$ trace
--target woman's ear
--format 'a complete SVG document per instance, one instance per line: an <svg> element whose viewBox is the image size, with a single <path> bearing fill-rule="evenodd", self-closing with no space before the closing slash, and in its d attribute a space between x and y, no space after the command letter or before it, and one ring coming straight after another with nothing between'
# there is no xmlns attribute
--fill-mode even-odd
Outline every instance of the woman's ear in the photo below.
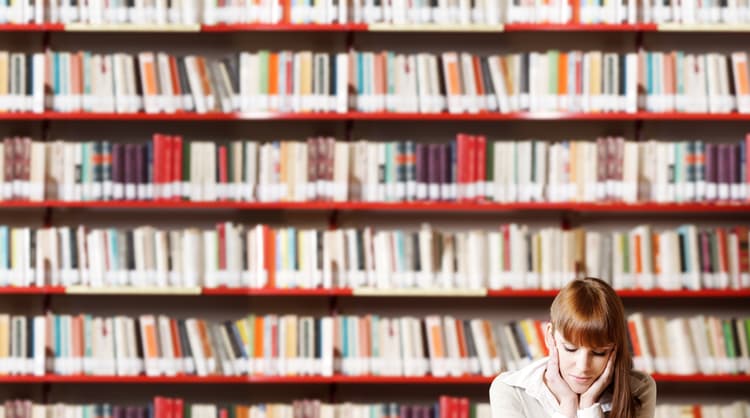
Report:
<svg viewBox="0 0 750 418"><path fill-rule="evenodd" d="M554 339L552 326L551 322L546 323L545 332L544 334L545 338L545 342L547 347L549 351L552 351L552 349L555 343L555 339Z"/></svg>

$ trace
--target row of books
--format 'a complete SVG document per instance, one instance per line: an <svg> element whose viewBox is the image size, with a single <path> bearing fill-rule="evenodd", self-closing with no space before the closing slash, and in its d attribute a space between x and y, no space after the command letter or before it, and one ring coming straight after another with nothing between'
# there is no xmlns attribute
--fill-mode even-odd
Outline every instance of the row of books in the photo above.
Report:
<svg viewBox="0 0 750 418"><path fill-rule="evenodd" d="M622 137L600 137L590 141L490 140L484 135L459 133L454 140L443 143L419 143L415 141L341 141L331 137L311 137L304 141L184 141L182 136L156 133L150 142L124 143L109 141L34 141L28 137L5 137L0 146L0 200L63 201L150 200L297 202L313 201L390 202L418 201L559 202L703 202L748 200L750 135L743 140L731 143L696 140L674 141L629 141Z"/></svg>
<svg viewBox="0 0 750 418"><path fill-rule="evenodd" d="M695 24L737 24L750 22L750 5L743 1L731 2L711 2L690 0L686 1L668 0L661 1L645 0L642 4L638 5L641 9L643 23L672 23Z"/></svg>
<svg viewBox="0 0 750 418"><path fill-rule="evenodd" d="M441 395L433 402L425 404L390 402L369 403L359 402L349 402L329 403L314 399L300 399L285 403L240 404L236 403L195 403L183 398L157 396L145 405L128 405L105 403L70 404L60 402L45 404L23 399L8 400L0 404L0 418L86 418L90 417L115 418L281 418L303 417L340 418L368 417L375 418L490 418L490 404L484 403L470 402L468 398Z"/></svg>
<svg viewBox="0 0 750 418"><path fill-rule="evenodd" d="M628 316L629 337L631 342L635 368L652 373L666 373L682 375L697 374L733 374L750 372L750 357L747 357L750 331L750 320L699 315L690 317L667 318L662 316L645 317L638 312Z"/></svg>
<svg viewBox="0 0 750 418"><path fill-rule="evenodd" d="M750 22L750 7L744 2L721 2L671 1L599 0L595 1L557 0L541 3L512 0L487 0L471 2L454 0L432 1L421 0L416 2L367 0L310 0L302 2L267 0L256 2L240 0L227 4L208 0L183 0L178 3L154 1L120 1L106 3L94 0L78 3L68 0L36 0L6 4L0 10L0 22L23 23L163 24L311 23L327 23L465 24L498 25L502 23L662 23L686 23L733 24Z"/></svg>
<svg viewBox="0 0 750 418"><path fill-rule="evenodd" d="M725 405L718 405L714 404L708 405L700 405L698 404L690 405L662 404L656 405L655 418L750 418L750 409L747 401L740 401Z"/></svg>
<svg viewBox="0 0 750 418"><path fill-rule="evenodd" d="M392 51L335 53L304 51L273 51L243 52L219 60L196 55L176 56L161 52L124 53L48 52L31 54L0 52L0 110L41 112L47 109L63 112L172 113L182 111L202 113L275 111L290 112L379 112L460 113L533 111L610 112L636 112L639 108L654 112L750 112L750 87L746 52L694 54L680 51L619 53L599 51L550 51L481 56L465 52L421 53L397 53Z"/></svg>
<svg viewBox="0 0 750 418"><path fill-rule="evenodd" d="M88 314L58 315L49 314L33 316L0 314L0 374L21 375L101 375L134 376L216 375L317 376L348 375L457 377L467 375L493 376L503 370L516 370L549 354L543 337L544 321L531 319L497 322L484 319L463 319L448 315L428 315L423 318L343 315L318 317L289 314L250 315L236 320L214 321L153 315L101 317ZM688 318L643 317L639 312L628 316L629 342L636 368L649 372L680 374L750 374L749 336L750 318L722 318L700 315Z"/></svg>
<svg viewBox="0 0 750 418"><path fill-rule="evenodd" d="M491 418L491 412L489 403L473 402L466 398L442 395L432 404L412 404L391 402L383 403L355 403L351 402L329 403L314 399L304 399L296 400L291 403L266 403L251 405L222 403L218 404L200 403L193 403L186 399L158 396L146 405L90 404L73 404L60 402L47 404L38 403L23 399L9 400L0 405L0 418L60 418L64 417L73 418L99 417L104 418L214 418L230 417L247 418L281 418L298 417L343 418L363 417L382 418ZM746 401L736 401L728 404L657 404L654 418L750 418L750 404Z"/></svg>
<svg viewBox="0 0 750 418"><path fill-rule="evenodd" d="M525 225L505 224L491 230L439 231L426 224L417 230L378 230L371 227L322 230L290 227L272 228L265 225L247 226L224 222L211 231L194 228L168 230L147 226L130 229L115 228L59 227L39 228L0 226L0 286L90 286L95 288L121 286L169 288L191 287L306 288L450 289L557 289L578 276L596 276L609 282L617 289L731 289L750 288L749 234L747 226L707 228L687 224L674 229L657 230L648 225L610 232L576 229L543 228L533 231Z"/></svg>

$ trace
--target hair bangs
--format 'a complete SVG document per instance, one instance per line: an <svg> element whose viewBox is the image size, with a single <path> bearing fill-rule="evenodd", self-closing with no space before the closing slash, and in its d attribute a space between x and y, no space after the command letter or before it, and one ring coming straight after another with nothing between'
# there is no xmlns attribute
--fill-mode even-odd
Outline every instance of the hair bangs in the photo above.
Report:
<svg viewBox="0 0 750 418"><path fill-rule="evenodd" d="M613 332L616 328L611 322L611 315L607 308L607 300L599 295L584 288L573 288L556 299L552 306L552 315L553 325L562 335L568 341L573 344L590 348L599 348L611 345L617 339Z"/></svg>

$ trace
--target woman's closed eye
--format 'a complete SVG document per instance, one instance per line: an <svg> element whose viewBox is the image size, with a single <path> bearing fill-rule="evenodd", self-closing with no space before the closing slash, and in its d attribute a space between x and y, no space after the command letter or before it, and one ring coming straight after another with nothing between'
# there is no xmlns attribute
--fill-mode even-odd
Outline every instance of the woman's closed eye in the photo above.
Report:
<svg viewBox="0 0 750 418"><path fill-rule="evenodd" d="M605 349L601 350L592 350L591 353L596 356L601 357L606 356L608 353L608 349ZM570 352L572 353L577 351L578 347L563 345L565 351Z"/></svg>

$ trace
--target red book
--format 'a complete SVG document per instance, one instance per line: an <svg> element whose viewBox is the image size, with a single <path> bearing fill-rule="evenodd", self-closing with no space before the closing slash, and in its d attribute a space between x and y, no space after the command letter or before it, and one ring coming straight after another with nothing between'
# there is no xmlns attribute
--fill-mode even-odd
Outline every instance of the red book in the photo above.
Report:
<svg viewBox="0 0 750 418"><path fill-rule="evenodd" d="M163 146L163 136L158 133L154 133L152 137L153 147L153 176L154 198L157 199L162 197L163 175L163 155L164 151Z"/></svg>
<svg viewBox="0 0 750 418"><path fill-rule="evenodd" d="M477 195L476 191L477 173L477 153L478 141L476 136L468 136L467 154L466 156L467 164L466 168L467 172L467 185L470 191L467 197L472 200L475 200Z"/></svg>
<svg viewBox="0 0 750 418"><path fill-rule="evenodd" d="M174 403L174 399L170 398L165 398L165 414L167 418L175 418L175 413L174 409L175 409Z"/></svg>
<svg viewBox="0 0 750 418"><path fill-rule="evenodd" d="M750 258L748 238L748 227L744 226L739 226L734 228L734 231L738 238L738 247L739 269L739 273L750 273Z"/></svg>
<svg viewBox="0 0 750 418"><path fill-rule="evenodd" d="M184 416L184 400L180 398L176 398L178 399L174 399L174 418L183 418Z"/></svg>
<svg viewBox="0 0 750 418"><path fill-rule="evenodd" d="M171 136L164 135L162 138L163 143L162 148L162 158L161 162L163 163L162 176L162 191L161 198L168 199L173 196L172 184L173 180L172 175L173 167L173 141Z"/></svg>
<svg viewBox="0 0 750 418"><path fill-rule="evenodd" d="M439 397L439 404L440 414L439 418L451 418L450 410L451 408L451 404L450 397L444 395Z"/></svg>
<svg viewBox="0 0 750 418"><path fill-rule="evenodd" d="M165 402L165 398L160 396L156 396L153 401L154 411L154 418L168 418L166 413Z"/></svg>
<svg viewBox="0 0 750 418"><path fill-rule="evenodd" d="M475 177L475 183L477 186L477 199L484 200L485 196L484 184L486 179L486 135L480 135L476 137L476 147L475 164L476 168Z"/></svg>
<svg viewBox="0 0 750 418"><path fill-rule="evenodd" d="M718 265L715 271L722 273L729 273L728 254L727 242L728 240L725 228L716 228L716 243L718 251Z"/></svg>
<svg viewBox="0 0 750 418"><path fill-rule="evenodd" d="M218 241L218 252L219 250L218 259L218 269L221 271L226 270L226 231L224 223L217 223Z"/></svg>
<svg viewBox="0 0 750 418"><path fill-rule="evenodd" d="M469 413L469 402L468 398L464 397L459 397L461 398L457 398L458 406L458 418L469 418L470 414Z"/></svg>
<svg viewBox="0 0 750 418"><path fill-rule="evenodd" d="M542 351L544 356L549 356L549 350L547 346L544 342L545 340L544 335L544 331L542 328L542 321L538 320L532 320L533 325L537 334L537 337L540 342L539 345Z"/></svg>
<svg viewBox="0 0 750 418"><path fill-rule="evenodd" d="M181 346L177 322L174 318L169 320L170 326L170 332L173 344L174 350L174 354L175 358L179 361L183 356L183 350Z"/></svg>
<svg viewBox="0 0 750 418"><path fill-rule="evenodd" d="M458 163L459 195L462 200L469 199L468 190L473 181L473 167L472 144L472 136L465 134L459 134L458 153Z"/></svg>
<svg viewBox="0 0 750 418"><path fill-rule="evenodd" d="M172 179L173 183L172 192L172 200L180 200L182 196L183 159L183 141L182 136L178 135L172 138L172 159L173 163L172 168Z"/></svg>
<svg viewBox="0 0 750 418"><path fill-rule="evenodd" d="M642 353L636 327L635 322L630 319L627 323L631 341L633 348L633 356L642 356Z"/></svg>
<svg viewBox="0 0 750 418"><path fill-rule="evenodd" d="M264 246L264 268L268 275L267 286L265 287L271 288L275 288L275 257L276 259L275 250L275 231L266 225L263 225L263 243L260 244Z"/></svg>
<svg viewBox="0 0 750 418"><path fill-rule="evenodd" d="M228 184L228 179L227 150L226 146L223 145L219 147L219 184L224 185ZM225 200L226 197L223 193L218 196L220 200Z"/></svg>
<svg viewBox="0 0 750 418"><path fill-rule="evenodd" d="M508 224L501 225L501 229L503 240L503 261L504 271L509 272L511 271L510 259L510 228Z"/></svg>

